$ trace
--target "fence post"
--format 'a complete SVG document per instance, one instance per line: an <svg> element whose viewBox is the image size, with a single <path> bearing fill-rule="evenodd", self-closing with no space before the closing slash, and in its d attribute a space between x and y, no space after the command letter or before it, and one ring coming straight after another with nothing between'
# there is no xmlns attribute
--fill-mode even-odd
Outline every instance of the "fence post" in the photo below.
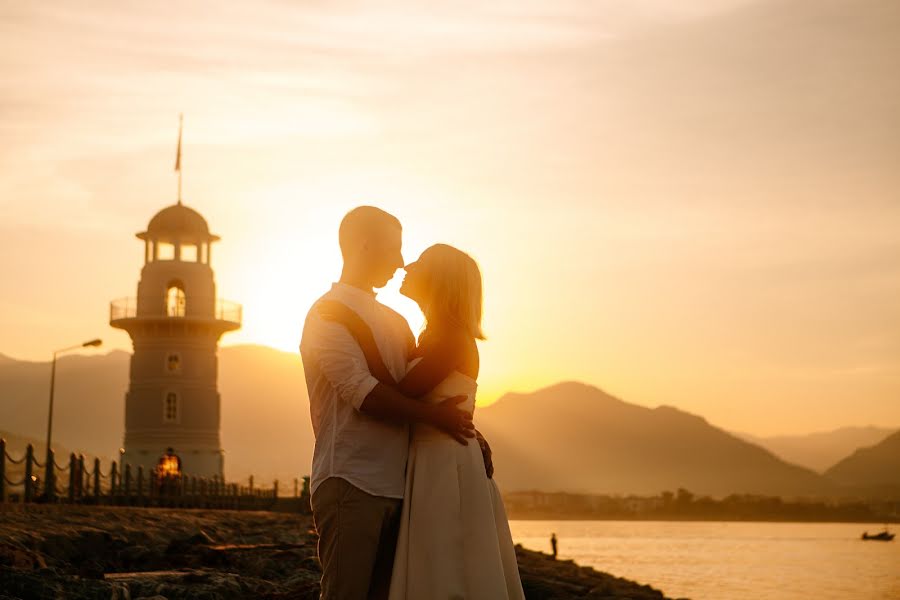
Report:
<svg viewBox="0 0 900 600"><path fill-rule="evenodd" d="M0 437L0 503L5 502L5 473L6 451L6 440Z"/></svg>
<svg viewBox="0 0 900 600"><path fill-rule="evenodd" d="M126 504L130 504L131 480L131 467L130 463L126 463L124 469L124 489L123 493L126 499Z"/></svg>
<svg viewBox="0 0 900 600"><path fill-rule="evenodd" d="M100 491L100 459L97 457L95 457L94 464L93 476L94 482L94 497L98 504L99 503Z"/></svg>
<svg viewBox="0 0 900 600"><path fill-rule="evenodd" d="M273 488L273 497L277 499L278 495L279 483L277 479L274 481Z"/></svg>
<svg viewBox="0 0 900 600"><path fill-rule="evenodd" d="M73 451L71 454L70 452L69 469L69 482L68 499L70 503L74 502L77 472L77 458Z"/></svg>
<svg viewBox="0 0 900 600"><path fill-rule="evenodd" d="M55 454L52 449L48 449L46 457L45 474L45 494L48 500L49 501L54 499L56 494L55 477Z"/></svg>
<svg viewBox="0 0 900 600"><path fill-rule="evenodd" d="M249 486L250 494L253 495L254 484L254 480L253 475L249 475Z"/></svg>
<svg viewBox="0 0 900 600"><path fill-rule="evenodd" d="M143 469L143 465L138 465L136 485L137 489L137 498L142 501L143 498L143 482L144 478ZM141 502L138 503L141 504Z"/></svg>
<svg viewBox="0 0 900 600"><path fill-rule="evenodd" d="M32 444L28 444L26 451L25 476L24 485L25 483L25 502L30 502L33 498L34 485L33 474L33 465L34 459L33 452L34 452Z"/></svg>
<svg viewBox="0 0 900 600"><path fill-rule="evenodd" d="M117 494L117 473L118 475L117 466L117 462L113 461L111 466L110 479L110 499L111 503L115 503L115 498Z"/></svg>
<svg viewBox="0 0 900 600"><path fill-rule="evenodd" d="M84 478L85 474L84 465L84 455L79 453L78 462L78 474L77 495L80 500L84 497Z"/></svg>

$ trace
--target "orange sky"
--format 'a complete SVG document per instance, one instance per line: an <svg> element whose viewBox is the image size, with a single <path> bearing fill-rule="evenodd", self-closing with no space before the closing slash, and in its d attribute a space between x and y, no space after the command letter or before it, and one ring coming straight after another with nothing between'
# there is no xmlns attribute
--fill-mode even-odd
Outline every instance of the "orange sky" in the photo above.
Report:
<svg viewBox="0 0 900 600"><path fill-rule="evenodd" d="M188 8L146 4L125 13L117 2L33 3L0 8L0 353L44 361L54 349L101 335L109 348L129 348L128 336L107 326L108 301L134 294L144 246L133 237L156 211L175 200L174 151L178 112L185 112L184 197L224 239L213 252L220 295L244 303L245 328L224 341L296 349L303 312L340 271L335 229L344 211L367 202L394 212L405 223L407 259L438 240L457 245L480 260L487 285L481 401L571 378L593 383L629 401L647 405L672 404L726 428L764 434L813 431L847 425L900 425L900 37L900 9L894 1L707 0L685 7L662 1L528 2L388 3L193 3ZM382 296L420 326L413 305L396 295L396 280Z"/></svg>

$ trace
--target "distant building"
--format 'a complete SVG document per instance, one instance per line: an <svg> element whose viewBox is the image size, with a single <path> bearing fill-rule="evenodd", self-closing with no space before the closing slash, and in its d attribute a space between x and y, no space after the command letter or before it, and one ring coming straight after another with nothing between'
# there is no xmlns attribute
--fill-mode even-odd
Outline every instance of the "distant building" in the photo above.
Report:
<svg viewBox="0 0 900 600"><path fill-rule="evenodd" d="M129 332L134 350L130 367L130 381L125 401L124 461L135 470L141 465L148 475L171 447L182 461L181 468L184 474L206 477L223 476L224 454L220 440L220 396L217 389L217 343L224 333L240 329L242 306L217 299L211 260L211 246L221 238L210 233L206 220L197 212L179 202L156 213L145 230L136 236L145 243L144 264L135 298L116 300L110 305L110 325Z"/></svg>

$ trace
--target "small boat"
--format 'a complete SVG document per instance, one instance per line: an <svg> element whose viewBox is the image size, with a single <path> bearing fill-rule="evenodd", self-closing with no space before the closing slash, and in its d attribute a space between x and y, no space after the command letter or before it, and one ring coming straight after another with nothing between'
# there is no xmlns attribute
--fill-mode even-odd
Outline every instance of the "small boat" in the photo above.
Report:
<svg viewBox="0 0 900 600"><path fill-rule="evenodd" d="M871 535L866 532L863 533L861 538L862 540L883 541L892 541L896 535L893 533L891 533L886 530L879 533Z"/></svg>

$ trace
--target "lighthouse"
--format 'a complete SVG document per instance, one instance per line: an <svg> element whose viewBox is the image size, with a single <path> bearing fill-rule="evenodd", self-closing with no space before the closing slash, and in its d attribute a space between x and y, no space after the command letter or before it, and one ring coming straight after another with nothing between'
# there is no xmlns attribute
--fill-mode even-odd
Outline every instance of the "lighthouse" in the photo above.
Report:
<svg viewBox="0 0 900 600"><path fill-rule="evenodd" d="M144 261L136 297L112 301L110 308L110 325L129 332L133 345L129 386L125 399L124 462L149 473L171 447L181 459L184 474L206 477L223 476L224 454L220 440L220 397L217 387L217 359L218 341L223 334L241 328L241 306L217 298L211 259L211 246L221 238L210 233L206 220L197 212L179 202L162 210L151 219L146 231L136 234L144 243Z"/></svg>
<svg viewBox="0 0 900 600"><path fill-rule="evenodd" d="M183 474L201 477L223 477L224 455L220 439L220 397L217 387L217 349L221 335L241 327L241 305L218 299L211 262L212 245L221 238L212 234L204 217L178 200L178 203L164 208L151 219L145 231L135 234L144 243L144 262L137 289L137 296L113 301L110 306L110 326L128 331L133 344L129 385L125 399L124 463L151 473L172 448L178 457Z"/></svg>

